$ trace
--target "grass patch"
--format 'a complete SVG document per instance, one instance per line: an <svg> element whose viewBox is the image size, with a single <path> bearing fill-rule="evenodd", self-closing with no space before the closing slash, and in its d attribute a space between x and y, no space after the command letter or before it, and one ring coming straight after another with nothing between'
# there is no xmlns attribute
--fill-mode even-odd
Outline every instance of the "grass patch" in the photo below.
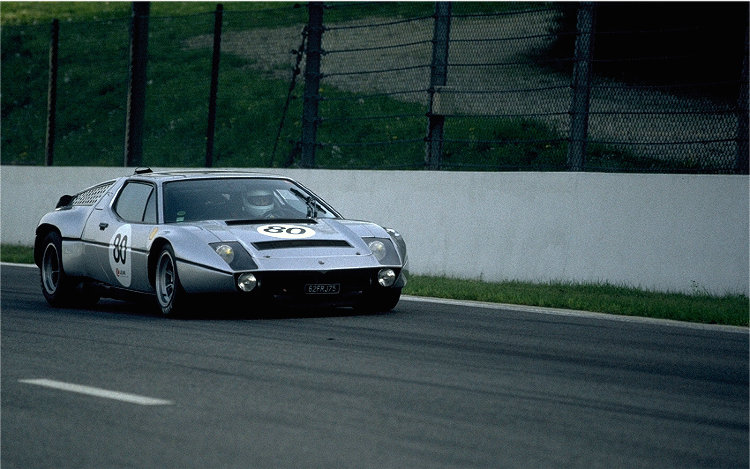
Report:
<svg viewBox="0 0 750 469"><path fill-rule="evenodd" d="M513 281L493 283L437 277L413 276L404 290L404 294L454 299L558 308L694 322L725 325L748 326L750 305L745 295L716 296L703 294L689 295L685 294L652 292L620 286L558 283L540 284Z"/></svg>
<svg viewBox="0 0 750 469"><path fill-rule="evenodd" d="M714 296L703 294L690 295L684 294L650 292L632 288L604 285L568 284L563 283L537 284L525 282L504 282L494 283L438 277L412 276L403 292L409 295L547 307L588 311L722 325L748 326L749 314L749 300L743 295ZM33 264L33 248L13 245L1 245L0 250L0 261L4 262Z"/></svg>
<svg viewBox="0 0 750 469"><path fill-rule="evenodd" d="M34 263L33 254L33 248L24 246L3 244L4 245L0 245L0 261L12 263L32 264Z"/></svg>

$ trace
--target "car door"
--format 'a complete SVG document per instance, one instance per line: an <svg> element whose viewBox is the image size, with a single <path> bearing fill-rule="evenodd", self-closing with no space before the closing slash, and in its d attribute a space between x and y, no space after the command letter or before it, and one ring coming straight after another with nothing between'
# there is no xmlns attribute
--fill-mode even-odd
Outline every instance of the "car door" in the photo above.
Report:
<svg viewBox="0 0 750 469"><path fill-rule="evenodd" d="M116 196L113 203L92 215L83 236L88 239L95 248L95 261L99 265L94 277L115 286L140 291L152 291L147 275L148 261L147 246L157 227L157 193L155 184L145 181L134 180L126 182Z"/></svg>

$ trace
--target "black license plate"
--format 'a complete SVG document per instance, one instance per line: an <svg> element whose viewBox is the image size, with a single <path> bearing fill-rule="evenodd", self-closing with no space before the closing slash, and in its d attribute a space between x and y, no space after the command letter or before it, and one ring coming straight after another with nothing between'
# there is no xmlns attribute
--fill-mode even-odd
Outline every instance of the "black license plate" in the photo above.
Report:
<svg viewBox="0 0 750 469"><path fill-rule="evenodd" d="M339 282L334 284L305 284L305 294L336 294L340 293L340 286Z"/></svg>

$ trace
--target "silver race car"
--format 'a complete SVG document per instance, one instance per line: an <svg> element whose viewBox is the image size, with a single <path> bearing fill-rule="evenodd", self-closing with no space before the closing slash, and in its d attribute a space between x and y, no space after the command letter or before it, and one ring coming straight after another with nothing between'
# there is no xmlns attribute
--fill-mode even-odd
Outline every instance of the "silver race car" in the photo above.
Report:
<svg viewBox="0 0 750 469"><path fill-rule="evenodd" d="M144 168L133 175L101 183L72 196L62 195L55 210L42 217L36 230L34 257L40 269L42 293L51 306L97 302L101 296L118 297L124 293L152 294L163 315L183 313L194 295L215 294L238 300L244 310L254 311L271 301L326 306L350 306L369 312L390 311L398 302L409 271L405 242L398 232L368 222L345 220L335 209L302 185L287 177L241 172L219 171L154 172Z"/></svg>

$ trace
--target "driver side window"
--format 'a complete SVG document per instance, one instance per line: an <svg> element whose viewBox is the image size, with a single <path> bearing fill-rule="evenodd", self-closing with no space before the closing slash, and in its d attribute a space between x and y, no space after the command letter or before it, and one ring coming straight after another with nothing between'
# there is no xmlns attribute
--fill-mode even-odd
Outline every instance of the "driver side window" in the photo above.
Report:
<svg viewBox="0 0 750 469"><path fill-rule="evenodd" d="M122 190L114 206L114 211L124 220L129 222L154 224L157 222L156 209L156 203L154 186L148 183L134 182L128 182Z"/></svg>

